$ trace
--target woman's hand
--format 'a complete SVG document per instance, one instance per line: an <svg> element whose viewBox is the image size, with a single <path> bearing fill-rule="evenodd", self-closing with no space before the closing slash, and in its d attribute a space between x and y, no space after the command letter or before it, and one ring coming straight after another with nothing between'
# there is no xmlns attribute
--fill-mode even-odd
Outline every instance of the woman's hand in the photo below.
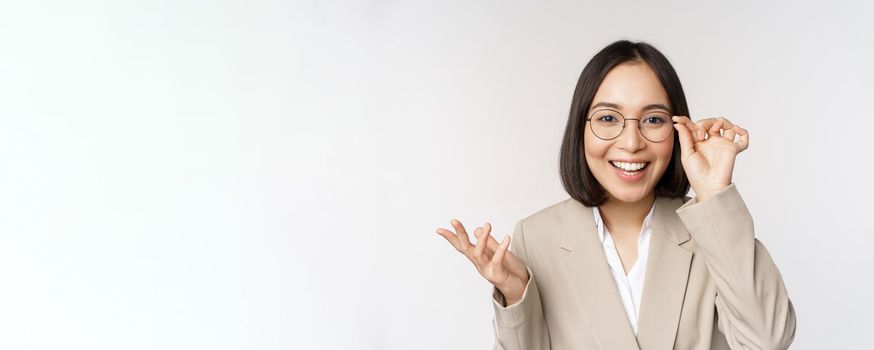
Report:
<svg viewBox="0 0 874 350"><path fill-rule="evenodd" d="M490 235L491 225L485 222L484 227L477 227L474 231L476 245L472 244L464 227L460 221L454 219L450 222L458 234L443 228L438 228L437 233L444 237L454 248L466 256L475 266L481 275L498 289L504 296L508 306L515 303L521 299L529 279L527 269L523 262L508 250L510 243L510 236L506 236L500 244Z"/></svg>
<svg viewBox="0 0 874 350"><path fill-rule="evenodd" d="M694 123L686 116L674 116L674 127L679 134L682 163L691 186L700 202L717 192L730 186L736 155L748 148L748 131L722 117L704 119ZM733 141L737 135L739 137L738 141Z"/></svg>

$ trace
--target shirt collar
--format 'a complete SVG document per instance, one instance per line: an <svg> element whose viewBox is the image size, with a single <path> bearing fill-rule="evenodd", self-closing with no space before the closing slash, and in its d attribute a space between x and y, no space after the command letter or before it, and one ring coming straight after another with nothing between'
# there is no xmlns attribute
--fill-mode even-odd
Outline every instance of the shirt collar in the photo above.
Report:
<svg viewBox="0 0 874 350"><path fill-rule="evenodd" d="M606 229L600 214L600 209L596 206L592 206L595 223L601 243L604 243ZM658 202L654 200L651 208L644 220L643 226L641 232L641 239L645 235L649 233L651 225L651 221L654 213L655 203Z"/></svg>

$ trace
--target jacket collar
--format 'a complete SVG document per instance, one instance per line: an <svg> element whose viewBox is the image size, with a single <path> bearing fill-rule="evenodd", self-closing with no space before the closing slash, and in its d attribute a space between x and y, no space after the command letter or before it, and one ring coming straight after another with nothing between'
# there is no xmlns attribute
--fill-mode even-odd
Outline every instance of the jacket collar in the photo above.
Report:
<svg viewBox="0 0 874 350"><path fill-rule="evenodd" d="M657 197L652 220L652 233L646 274L638 321L638 334L635 338L607 262L597 231L593 210L572 199L567 201L564 208L559 244L564 253L560 259L568 284L577 298L578 305L591 326L598 342L606 349L639 349L638 342L657 348L672 348L676 334L692 257L692 253L679 245L690 240L690 235L675 212L683 204L684 199Z"/></svg>
<svg viewBox="0 0 874 350"><path fill-rule="evenodd" d="M604 244L606 228L602 218L600 214L600 209L597 207L591 207L593 212L593 216L600 242ZM652 219L654 213L655 207L658 201L654 201L654 202L650 210L645 217L643 224L643 228L641 230L642 236L639 241L650 231L647 229L651 227Z"/></svg>
<svg viewBox="0 0 874 350"><path fill-rule="evenodd" d="M581 231L594 225L597 235L597 221L594 216L592 209L575 200L571 199L566 202L564 213L564 220L562 227L560 247L566 251L570 252L583 241L586 235ZM654 204L653 231L662 226L660 232L677 245L683 244L690 239L690 235L676 214L676 210L689 199L657 197ZM573 226L575 225L586 225L584 226Z"/></svg>

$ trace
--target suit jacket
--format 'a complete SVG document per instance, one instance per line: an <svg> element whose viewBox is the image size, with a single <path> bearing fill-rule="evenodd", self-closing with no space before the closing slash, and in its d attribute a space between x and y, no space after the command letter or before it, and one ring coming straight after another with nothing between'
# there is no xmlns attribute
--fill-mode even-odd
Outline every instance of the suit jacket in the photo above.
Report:
<svg viewBox="0 0 874 350"><path fill-rule="evenodd" d="M712 197L700 202L695 199L657 197L636 338L626 315L597 233L592 210L574 199L568 199L544 209L522 220L516 225L510 250L527 265L530 278L522 299L506 308L503 295L495 288L492 292L495 316L493 324L497 349L785 349L794 341L796 317L781 276L764 245L755 238L752 217L733 183Z"/></svg>

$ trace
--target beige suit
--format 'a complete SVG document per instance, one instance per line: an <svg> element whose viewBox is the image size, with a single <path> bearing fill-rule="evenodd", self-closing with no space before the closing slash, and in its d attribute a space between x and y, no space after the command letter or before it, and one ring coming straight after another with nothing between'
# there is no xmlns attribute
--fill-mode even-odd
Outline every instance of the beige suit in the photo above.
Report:
<svg viewBox="0 0 874 350"><path fill-rule="evenodd" d="M511 249L527 266L531 278L521 301L506 308L501 292L493 289L495 349L783 349L788 347L794 338L796 323L795 313L779 272L766 249L754 236L753 221L734 184L701 203L689 198L657 198L652 224L652 234L639 318L637 338L633 333L621 301L596 230L592 209L571 198L544 209L520 221L515 228Z"/></svg>

